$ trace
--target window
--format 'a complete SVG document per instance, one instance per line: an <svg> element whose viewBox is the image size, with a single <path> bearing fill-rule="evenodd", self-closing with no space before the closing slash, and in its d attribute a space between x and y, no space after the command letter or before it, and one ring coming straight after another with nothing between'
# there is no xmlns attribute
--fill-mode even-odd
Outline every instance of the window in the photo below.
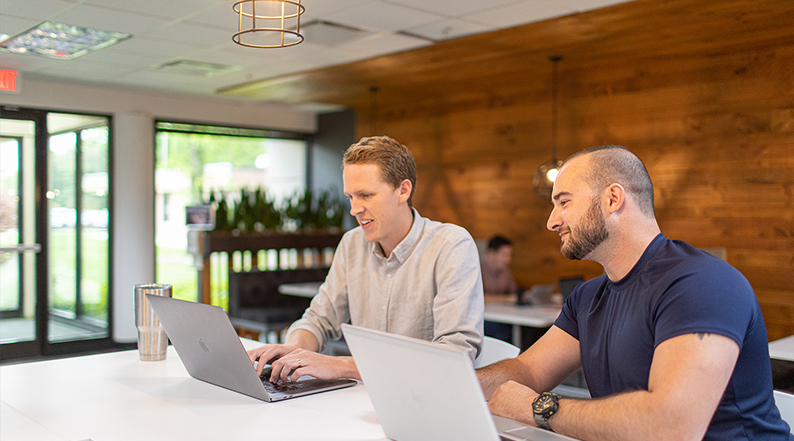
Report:
<svg viewBox="0 0 794 441"><path fill-rule="evenodd" d="M239 201L243 190L263 189L278 204L306 188L307 140L304 136L263 130L158 122L156 126L155 190L156 278L158 282L173 285L173 297L188 300L196 300L199 294L197 265L202 259L188 252L190 232L186 225L186 207L209 203L211 198ZM213 290L212 303L226 307L227 291L221 287ZM219 265L228 265L228 262L215 262Z"/></svg>

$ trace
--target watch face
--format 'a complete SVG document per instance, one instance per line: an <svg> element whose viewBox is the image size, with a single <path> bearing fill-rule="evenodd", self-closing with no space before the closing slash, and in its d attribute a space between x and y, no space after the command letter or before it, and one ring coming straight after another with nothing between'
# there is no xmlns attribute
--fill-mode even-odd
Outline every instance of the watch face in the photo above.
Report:
<svg viewBox="0 0 794 441"><path fill-rule="evenodd" d="M547 409L551 407L555 404L551 396L546 394L543 394L536 399L533 404L533 410L536 412L542 412Z"/></svg>

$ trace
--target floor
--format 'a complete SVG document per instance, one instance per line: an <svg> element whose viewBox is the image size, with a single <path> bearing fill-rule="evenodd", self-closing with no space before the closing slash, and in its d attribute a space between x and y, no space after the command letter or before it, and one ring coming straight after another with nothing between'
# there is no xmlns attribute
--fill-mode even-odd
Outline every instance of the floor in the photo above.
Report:
<svg viewBox="0 0 794 441"><path fill-rule="evenodd" d="M48 326L49 342L58 342L80 340L92 338L99 338L107 336L107 330L86 329L86 327L73 325L69 323L55 320L50 320ZM0 320L0 343L6 343L24 341L30 341L35 339L35 321L32 319L18 318Z"/></svg>

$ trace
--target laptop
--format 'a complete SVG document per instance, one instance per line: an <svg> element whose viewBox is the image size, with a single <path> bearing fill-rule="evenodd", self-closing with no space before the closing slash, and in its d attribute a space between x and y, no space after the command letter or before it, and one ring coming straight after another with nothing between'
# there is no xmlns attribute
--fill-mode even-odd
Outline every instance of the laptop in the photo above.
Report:
<svg viewBox="0 0 794 441"><path fill-rule="evenodd" d="M179 300L161 296L147 295L148 300L171 341L188 373L194 378L246 395L268 402L279 401L356 385L358 381L350 379L321 380L308 376L303 376L295 382L275 385L268 380L269 375L263 375L264 379L260 378L249 358L225 311L218 307L200 303ZM269 372L268 366L262 372Z"/></svg>
<svg viewBox="0 0 794 441"><path fill-rule="evenodd" d="M584 277L578 276L577 277L561 278L559 280L560 289L564 302L573 291L576 286L580 283L584 282Z"/></svg>
<svg viewBox="0 0 794 441"><path fill-rule="evenodd" d="M552 294L555 288L555 284L538 284L536 285L532 285L530 290L523 293L525 303L535 306L545 306L554 305L554 301L552 299Z"/></svg>
<svg viewBox="0 0 794 441"><path fill-rule="evenodd" d="M386 436L397 441L422 441L432 439L446 439L460 441L541 440L565 440L570 438L513 420L491 415L468 353L462 349L438 345L413 338L342 324L343 333Z"/></svg>

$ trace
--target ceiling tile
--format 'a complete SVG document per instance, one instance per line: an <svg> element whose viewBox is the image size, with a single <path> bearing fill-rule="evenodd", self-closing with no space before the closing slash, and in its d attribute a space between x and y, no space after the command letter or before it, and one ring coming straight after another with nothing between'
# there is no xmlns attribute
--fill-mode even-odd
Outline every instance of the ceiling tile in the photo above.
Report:
<svg viewBox="0 0 794 441"><path fill-rule="evenodd" d="M174 58L187 56L200 50L196 47L178 43L171 43L143 37L133 37L118 44L113 47L115 50L140 54L146 56L157 57Z"/></svg>
<svg viewBox="0 0 794 441"><path fill-rule="evenodd" d="M578 12L582 12L627 2L627 0L542 0L548 3L557 5Z"/></svg>
<svg viewBox="0 0 794 441"><path fill-rule="evenodd" d="M2 17L8 15L36 20L40 22L47 20L56 15L76 5L78 1L54 0L2 0L0 3L0 23L2 23ZM9 32L2 31L4 34Z"/></svg>
<svg viewBox="0 0 794 441"><path fill-rule="evenodd" d="M236 32L238 25L238 16L233 10L232 5L235 3L231 1L224 1L222 2L216 2L216 6L187 16L184 22L192 24L207 25L219 29L227 29L231 32Z"/></svg>
<svg viewBox="0 0 794 441"><path fill-rule="evenodd" d="M172 58L153 54L141 54L129 52L122 50L116 49L116 45L111 47L87 54L78 59L96 63L107 63L135 67L140 67L154 65Z"/></svg>
<svg viewBox="0 0 794 441"><path fill-rule="evenodd" d="M184 23L172 23L152 30L141 35L143 37L163 41L167 41L202 47L213 46L223 43L231 38L231 34L228 32L204 26Z"/></svg>
<svg viewBox="0 0 794 441"><path fill-rule="evenodd" d="M138 35L158 26L165 24L167 20L137 13L120 13L116 10L102 7L84 4L80 4L61 13L54 17L55 21L63 23L103 30L113 31L127 33L134 35Z"/></svg>
<svg viewBox="0 0 794 441"><path fill-rule="evenodd" d="M42 22L38 20L16 17L5 15L0 15L0 33L7 34L10 38L24 32L36 26Z"/></svg>
<svg viewBox="0 0 794 441"><path fill-rule="evenodd" d="M372 2L347 11L331 14L326 17L329 21L370 30L396 31L434 22L444 18L440 16L412 9L381 2Z"/></svg>
<svg viewBox="0 0 794 441"><path fill-rule="evenodd" d="M86 0L85 3L126 11L134 12L163 17L171 19L181 18L206 9L212 8L218 4L218 0L170 0L153 2L128 0Z"/></svg>
<svg viewBox="0 0 794 441"><path fill-rule="evenodd" d="M536 22L574 13L575 11L559 6L549 4L535 0L525 0L521 2L484 12L470 14L465 17L466 21L471 21L491 26L495 28L506 28L533 22Z"/></svg>
<svg viewBox="0 0 794 441"><path fill-rule="evenodd" d="M383 0L387 3L395 4L413 8L447 17L458 17L469 14L486 11L516 2L516 0L455 0L453 3L448 0Z"/></svg>
<svg viewBox="0 0 794 441"><path fill-rule="evenodd" d="M481 24L472 23L453 19L448 19L421 26L407 29L410 33L428 38L432 40L438 41L455 38L467 35L490 31L494 29Z"/></svg>

